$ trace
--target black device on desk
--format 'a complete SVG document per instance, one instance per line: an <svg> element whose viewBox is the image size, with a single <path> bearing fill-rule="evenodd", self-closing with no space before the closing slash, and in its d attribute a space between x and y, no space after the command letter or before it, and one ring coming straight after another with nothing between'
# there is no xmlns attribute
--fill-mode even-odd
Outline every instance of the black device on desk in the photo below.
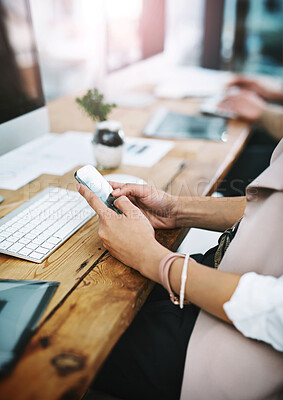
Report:
<svg viewBox="0 0 283 400"><path fill-rule="evenodd" d="M0 375L9 372L23 350L35 329L40 318L48 305L60 282L32 281L24 281L4 279L0 281Z"/></svg>
<svg viewBox="0 0 283 400"><path fill-rule="evenodd" d="M170 111L164 108L159 108L151 118L143 130L143 135L151 137L173 139L186 139L190 138L211 140L216 141L225 141L226 131L226 122L223 118L201 116L197 115L189 115Z"/></svg>

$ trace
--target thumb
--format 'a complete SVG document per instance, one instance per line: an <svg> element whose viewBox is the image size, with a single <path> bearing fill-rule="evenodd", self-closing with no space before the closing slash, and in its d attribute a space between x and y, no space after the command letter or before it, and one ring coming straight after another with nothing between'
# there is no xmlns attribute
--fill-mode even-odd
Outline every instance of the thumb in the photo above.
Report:
<svg viewBox="0 0 283 400"><path fill-rule="evenodd" d="M107 213L108 215L111 210L105 205L101 199L97 196L89 189L85 186L80 184L81 185L77 185L77 189L80 194L85 198L88 203L97 213L100 217L104 217L102 216Z"/></svg>
<svg viewBox="0 0 283 400"><path fill-rule="evenodd" d="M114 201L115 207L116 207L122 211L126 216L128 216L134 212L135 214L138 213L138 214L141 213L142 214L138 207L136 207L126 196L122 196L118 198Z"/></svg>

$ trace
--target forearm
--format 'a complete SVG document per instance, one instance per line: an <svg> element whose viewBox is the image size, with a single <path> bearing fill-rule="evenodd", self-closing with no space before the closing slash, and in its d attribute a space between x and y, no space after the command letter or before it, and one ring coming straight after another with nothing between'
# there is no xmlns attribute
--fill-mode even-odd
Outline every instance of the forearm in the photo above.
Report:
<svg viewBox="0 0 283 400"><path fill-rule="evenodd" d="M211 314L225 321L230 322L223 309L223 304L230 300L239 282L241 275L218 270L204 266L189 258L188 272L185 291L185 299ZM172 289L176 294L180 293L181 280L181 276L183 265L183 259L178 259L173 262L169 274L169 279Z"/></svg>
<svg viewBox="0 0 283 400"><path fill-rule="evenodd" d="M185 226L212 230L223 231L232 226L242 217L245 209L246 203L245 197L224 198L206 197L179 197L176 209L176 226L181 227Z"/></svg>
<svg viewBox="0 0 283 400"><path fill-rule="evenodd" d="M279 140L283 138L283 106L270 105L265 108L258 122L265 128L268 130L268 131L274 138Z"/></svg>
<svg viewBox="0 0 283 400"><path fill-rule="evenodd" d="M283 104L283 93L278 91L272 91L272 93L271 91L267 100L271 102L274 102L278 103Z"/></svg>
<svg viewBox="0 0 283 400"><path fill-rule="evenodd" d="M190 258L189 260L186 285L185 290L185 299L211 314L225 321L230 322L223 308L223 304L230 300L239 282L241 275L223 271L207 267L198 263L194 260ZM162 285L158 272L160 263L164 256L171 252L155 241L151 241L138 271L145 276ZM169 273L169 279L170 285L174 293L179 294L181 285L181 277L184 259L178 257L172 264Z"/></svg>

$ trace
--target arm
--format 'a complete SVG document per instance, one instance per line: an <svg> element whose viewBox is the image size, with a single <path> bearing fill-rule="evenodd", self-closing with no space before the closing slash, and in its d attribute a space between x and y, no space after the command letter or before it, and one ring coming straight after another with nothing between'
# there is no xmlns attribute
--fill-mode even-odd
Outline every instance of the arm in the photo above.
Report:
<svg viewBox="0 0 283 400"><path fill-rule="evenodd" d="M181 227L186 226L204 229L220 231L222 232L231 227L243 216L246 205L246 198L244 197L223 198L211 197L193 197L189 198L185 197L179 197L176 215L176 226Z"/></svg>
<svg viewBox="0 0 283 400"><path fill-rule="evenodd" d="M224 310L223 306L232 296L239 282L241 275L223 271L207 267L200 264L191 258L189 261L188 272L185 290L185 299L211 314L227 322L231 323ZM180 293L181 276L183 265L183 259L177 259L170 268L169 279L172 289L176 293Z"/></svg>
<svg viewBox="0 0 283 400"><path fill-rule="evenodd" d="M105 248L116 258L140 272L141 274L154 281L160 283L158 272L160 262L170 251L157 242L155 238L153 229L149 222L138 208L131 203L129 199L123 196L119 198L115 201L115 205L123 212L123 215L119 215L105 206L103 202L89 190L81 185L79 185L79 192L83 195L99 216L99 235L103 242ZM239 275L212 269L204 266L191 259L189 265L188 276L185 293L185 298L203 309L224 320L229 321L223 309L223 304L229 300L233 293L241 276ZM180 277L183 264L182 260L176 260L171 267L169 277L172 288L177 294L180 290Z"/></svg>
<svg viewBox="0 0 283 400"><path fill-rule="evenodd" d="M262 98L267 101L274 102L282 103L283 105L283 93L279 91L268 88L267 86L260 83L255 80L247 78L243 76L238 76L230 82L229 81L228 88L229 88L237 86L237 87L248 90L253 92Z"/></svg>
<svg viewBox="0 0 283 400"><path fill-rule="evenodd" d="M283 350L282 332L283 316L282 289L283 280L265 276L258 276L257 280L250 280L250 274L241 275L209 268L202 265L190 258L189 262L188 275L185 290L185 298L209 313L229 323L233 322L236 328L246 336L267 342L279 351ZM99 216L99 234L103 241L104 246L116 258L135 269L145 276L159 283L159 265L164 256L172 252L162 246L155 240L152 226L139 209L123 196L115 201L115 205L122 210L123 215L119 215L105 206L102 201L85 187L79 186L79 190ZM170 284L175 293L180 293L181 273L183 266L183 260L177 258L173 263L169 272ZM250 287L241 286L241 280L250 281Z"/></svg>
<svg viewBox="0 0 283 400"><path fill-rule="evenodd" d="M244 90L242 90L235 94L229 95L219 103L218 109L232 112L238 115L238 117L251 122L255 122L261 125L276 139L280 140L283 136L283 106L270 105L263 101L259 96L252 92Z"/></svg>
<svg viewBox="0 0 283 400"><path fill-rule="evenodd" d="M278 278L271 276L262 275L252 272L243 275L230 301L224 304L224 308L226 315L230 318L237 329L244 335L251 338L264 341L270 344L277 350L283 352L283 275Z"/></svg>
<svg viewBox="0 0 283 400"><path fill-rule="evenodd" d="M173 196L146 185L124 184L109 182L114 189L113 194L114 197L126 196L140 209L149 220L154 228L163 228L170 229L178 227L193 227L206 229L223 231L231 226L242 217L246 206L246 201L245 197L224 198L204 197L181 197Z"/></svg>
<svg viewBox="0 0 283 400"><path fill-rule="evenodd" d="M283 107L274 105L268 105L263 111L258 121L262 126L268 130L268 131L274 138L279 140L283 138Z"/></svg>

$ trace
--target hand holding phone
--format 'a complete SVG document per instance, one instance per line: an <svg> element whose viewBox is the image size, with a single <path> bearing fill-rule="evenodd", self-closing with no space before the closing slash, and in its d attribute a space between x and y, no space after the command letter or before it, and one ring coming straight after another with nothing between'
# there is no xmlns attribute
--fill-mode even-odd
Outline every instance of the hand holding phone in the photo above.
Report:
<svg viewBox="0 0 283 400"><path fill-rule="evenodd" d="M118 214L122 214L121 210L120 210L114 206L114 202L117 198L111 195L113 189L111 186L106 180L99 172L96 168L91 165L86 165L75 172L74 176L77 181L81 184L85 185L87 187L101 199L104 203L106 205L111 209L118 213Z"/></svg>

